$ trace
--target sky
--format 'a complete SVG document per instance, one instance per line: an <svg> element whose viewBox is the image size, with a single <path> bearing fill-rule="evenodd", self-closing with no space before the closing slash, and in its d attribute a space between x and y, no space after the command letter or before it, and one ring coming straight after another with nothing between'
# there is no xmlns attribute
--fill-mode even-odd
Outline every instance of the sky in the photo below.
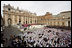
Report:
<svg viewBox="0 0 72 48"><path fill-rule="evenodd" d="M33 13L36 13L37 15L38 16L45 15L46 12L50 12L51 13L54 15L56 15L63 11L71 11L71 1L1 1L1 13L3 17L3 10L2 12L4 4L8 5L9 4L12 6L14 6L14 8L17 8L18 6L21 11L23 8L23 10L27 10Z"/></svg>

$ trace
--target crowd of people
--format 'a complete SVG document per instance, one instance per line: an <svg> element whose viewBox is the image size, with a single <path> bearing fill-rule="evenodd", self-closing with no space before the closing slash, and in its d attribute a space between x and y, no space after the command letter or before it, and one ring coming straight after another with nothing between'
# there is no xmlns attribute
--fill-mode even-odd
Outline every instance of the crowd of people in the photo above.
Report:
<svg viewBox="0 0 72 48"><path fill-rule="evenodd" d="M6 43L7 38L2 37L5 35L2 33L1 34L1 47L4 47L5 41Z"/></svg>
<svg viewBox="0 0 72 48"><path fill-rule="evenodd" d="M24 33L24 34L17 36L11 36L10 41L11 41L11 45L7 46L10 47L71 47L71 31L64 30L60 29L50 28L45 28L47 27L43 28L39 28L33 32L29 31Z"/></svg>

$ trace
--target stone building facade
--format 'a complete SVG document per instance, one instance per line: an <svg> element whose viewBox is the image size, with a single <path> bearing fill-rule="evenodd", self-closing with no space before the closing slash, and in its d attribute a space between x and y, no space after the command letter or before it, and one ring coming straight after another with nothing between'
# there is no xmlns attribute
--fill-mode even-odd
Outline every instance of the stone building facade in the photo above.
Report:
<svg viewBox="0 0 72 48"><path fill-rule="evenodd" d="M50 13L46 13L46 15L40 16L38 16L39 19L38 24L45 24L49 26L65 26L69 27L67 26L71 27L71 11L65 11L58 14L59 15L54 16Z"/></svg>
<svg viewBox="0 0 72 48"><path fill-rule="evenodd" d="M5 26L18 24L20 23L23 24L37 24L37 18L35 13L32 13L28 11L23 10L19 10L18 6L16 10L14 7L10 6L10 4L8 5L4 5L3 8L3 17L5 22Z"/></svg>
<svg viewBox="0 0 72 48"><path fill-rule="evenodd" d="M47 11L45 15L41 16L37 16L36 13L32 13L28 11L22 10L20 10L17 6L17 9L16 9L12 6L9 4L8 5L4 5L3 8L3 17L5 22L5 26L12 25L16 25L20 23L23 24L42 24L50 26L70 26L71 28L71 11L66 11L62 12L57 15L54 15L57 17L53 17L55 16L50 13L48 12Z"/></svg>

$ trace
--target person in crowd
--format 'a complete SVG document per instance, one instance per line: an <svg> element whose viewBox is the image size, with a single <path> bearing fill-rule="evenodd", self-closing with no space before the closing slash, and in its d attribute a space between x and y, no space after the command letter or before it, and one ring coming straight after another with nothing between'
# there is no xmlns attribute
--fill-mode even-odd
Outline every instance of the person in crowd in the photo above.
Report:
<svg viewBox="0 0 72 48"><path fill-rule="evenodd" d="M53 29L48 28L44 29L46 28L42 29L36 29L38 30L33 32L29 31L25 33L24 32L24 36L19 36L11 35L10 42L11 40L11 45L13 46L7 46L10 47L71 47L71 36L70 38L71 35L65 32L61 32L60 31L53 28ZM7 38L6 40L2 38L1 39L2 43L1 44L2 48L5 41L6 43ZM64 35L62 34L64 33ZM63 29L63 31L64 31L64 30ZM1 36L2 36L2 35L1 34Z"/></svg>

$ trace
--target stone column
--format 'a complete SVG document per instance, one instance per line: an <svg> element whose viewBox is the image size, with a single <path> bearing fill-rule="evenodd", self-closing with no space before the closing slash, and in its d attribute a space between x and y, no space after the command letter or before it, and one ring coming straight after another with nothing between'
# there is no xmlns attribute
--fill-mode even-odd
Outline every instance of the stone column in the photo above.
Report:
<svg viewBox="0 0 72 48"><path fill-rule="evenodd" d="M23 24L23 17L21 15L21 24Z"/></svg>
<svg viewBox="0 0 72 48"><path fill-rule="evenodd" d="M5 19L5 26L8 26L8 20L7 22L8 18L8 15L5 14L4 17L5 15L4 21Z"/></svg>
<svg viewBox="0 0 72 48"><path fill-rule="evenodd" d="M15 15L12 15L12 25L15 25Z"/></svg>

